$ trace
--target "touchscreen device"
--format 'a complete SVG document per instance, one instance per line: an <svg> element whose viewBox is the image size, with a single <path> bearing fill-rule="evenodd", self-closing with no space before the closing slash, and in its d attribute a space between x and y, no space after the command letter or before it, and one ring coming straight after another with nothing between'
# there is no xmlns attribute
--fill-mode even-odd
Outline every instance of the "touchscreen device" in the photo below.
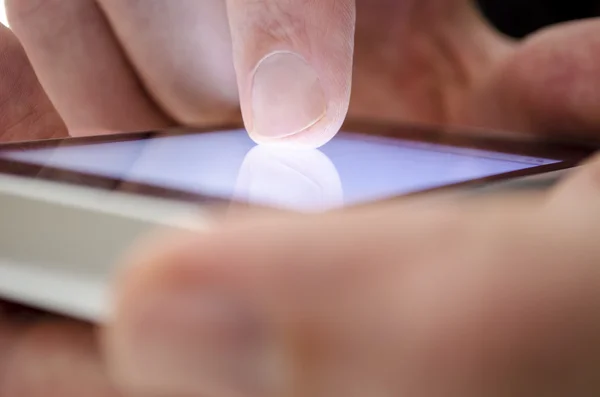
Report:
<svg viewBox="0 0 600 397"><path fill-rule="evenodd" d="M0 234L0 297L95 321L106 315L108 297L107 288L117 259L138 236L161 225L210 228L209 204L240 203L296 211L316 212L451 189L483 187L524 178L552 174L574 167L594 151L593 147L550 143L491 134L462 133L410 126L388 126L365 123L346 124L339 136L318 150L255 145L242 128L186 129L0 145L0 210L4 219Z"/></svg>

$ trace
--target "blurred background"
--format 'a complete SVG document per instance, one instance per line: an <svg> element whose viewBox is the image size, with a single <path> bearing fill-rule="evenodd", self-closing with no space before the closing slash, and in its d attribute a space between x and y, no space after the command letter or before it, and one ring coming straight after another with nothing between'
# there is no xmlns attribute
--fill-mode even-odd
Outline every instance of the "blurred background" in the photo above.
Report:
<svg viewBox="0 0 600 397"><path fill-rule="evenodd" d="M495 24L498 29L511 36L519 38L546 26L557 23L591 17L600 16L600 1L596 0L478 0L479 5L484 14Z"/></svg>

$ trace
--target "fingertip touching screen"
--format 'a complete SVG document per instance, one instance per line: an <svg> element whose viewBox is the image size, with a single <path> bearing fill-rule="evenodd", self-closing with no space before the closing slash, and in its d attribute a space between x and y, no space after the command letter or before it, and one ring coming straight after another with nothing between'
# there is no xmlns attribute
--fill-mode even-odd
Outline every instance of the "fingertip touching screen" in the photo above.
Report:
<svg viewBox="0 0 600 397"><path fill-rule="evenodd" d="M133 139L0 150L0 158L38 166L71 171L198 194L213 197L291 209L313 211L369 202L478 179L560 163L559 159L533 157L529 156L362 134L343 133L319 150L303 150L255 145L243 129L226 131L165 135L155 138Z"/></svg>

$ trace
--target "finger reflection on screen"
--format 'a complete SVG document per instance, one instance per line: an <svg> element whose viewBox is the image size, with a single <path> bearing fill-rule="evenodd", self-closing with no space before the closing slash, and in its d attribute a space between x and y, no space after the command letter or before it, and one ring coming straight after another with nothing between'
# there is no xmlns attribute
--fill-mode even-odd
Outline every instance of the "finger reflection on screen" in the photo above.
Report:
<svg viewBox="0 0 600 397"><path fill-rule="evenodd" d="M276 148L260 145L255 147L248 152L240 169L235 191L234 198L245 202L269 204L278 208L306 211L321 211L340 207L344 204L342 184L337 169L330 159L323 153L317 150L297 150L289 148Z"/></svg>

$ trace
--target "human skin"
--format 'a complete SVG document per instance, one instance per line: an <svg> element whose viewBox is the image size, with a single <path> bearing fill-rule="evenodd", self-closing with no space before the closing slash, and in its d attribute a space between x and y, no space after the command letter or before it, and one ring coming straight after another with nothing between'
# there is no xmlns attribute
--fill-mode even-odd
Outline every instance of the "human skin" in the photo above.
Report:
<svg viewBox="0 0 600 397"><path fill-rule="evenodd" d="M592 162L550 192L425 206L418 203L387 204L311 217L279 214L230 222L207 234L159 234L139 243L123 261L124 272L115 280L115 317L100 329L70 320L45 317L24 321L8 310L0 327L0 396L154 396L158 395L255 396L532 396L596 396L600 390L600 253L595 240L600 227L600 162ZM0 120L4 140L31 139L233 121L243 118L254 140L263 143L283 142L317 147L331 139L346 116L452 125L466 125L595 140L600 121L600 20L590 20L555 26L517 43L495 32L464 0L284 0L273 1L113 0L11 0L6 2L13 31L0 30ZM267 357L276 357L274 372Z"/></svg>

